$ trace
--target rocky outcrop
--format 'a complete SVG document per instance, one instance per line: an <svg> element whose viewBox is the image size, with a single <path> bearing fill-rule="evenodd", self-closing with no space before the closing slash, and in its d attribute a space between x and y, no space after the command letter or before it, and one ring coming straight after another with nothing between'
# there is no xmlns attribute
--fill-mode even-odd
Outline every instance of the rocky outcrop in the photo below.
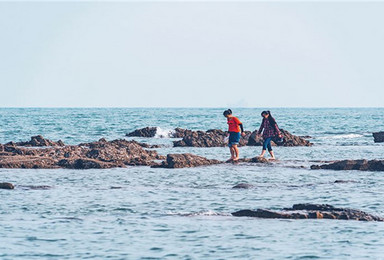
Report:
<svg viewBox="0 0 384 260"><path fill-rule="evenodd" d="M178 141L174 141L174 146L177 147L216 147L222 147L228 145L224 140L228 133L221 130L214 129L206 131L194 131L188 130L183 133L183 139ZM280 146L311 146L312 144L307 140L298 136L293 135L287 131L281 128L281 132L284 138L284 142L277 144ZM240 142L240 146L262 146L264 140L261 136L257 135L257 131L251 132L245 130L245 136L241 138ZM273 141L272 145L276 145Z"/></svg>
<svg viewBox="0 0 384 260"><path fill-rule="evenodd" d="M216 129L212 129L207 131L194 131L188 130L183 133L184 136L182 140L176 141L173 142L175 147L223 147L227 145L225 139L228 133L221 130ZM239 145L243 146L247 145L251 132L246 131L244 137L241 137Z"/></svg>
<svg viewBox="0 0 384 260"><path fill-rule="evenodd" d="M103 138L96 142L84 143L77 145L57 146L53 146L41 148L27 148L19 146L15 143L9 143L0 147L0 168L65 168L80 169L101 168L124 167L128 165L141 165L150 166L155 164L154 160L162 160L166 157L158 155L156 151L143 149L142 144L135 141L119 140L108 141Z"/></svg>
<svg viewBox="0 0 384 260"><path fill-rule="evenodd" d="M3 182L5 183L0 183L0 189L14 189L14 185L11 183Z"/></svg>
<svg viewBox="0 0 384 260"><path fill-rule="evenodd" d="M375 132L374 134L373 132L374 142L378 143L380 142L384 142L384 132Z"/></svg>
<svg viewBox="0 0 384 260"><path fill-rule="evenodd" d="M157 168L188 168L193 167L204 166L223 163L221 161L210 159L200 156L187 153L185 154L168 154L166 159L167 160L162 163L161 164L152 166L152 167Z"/></svg>
<svg viewBox="0 0 384 260"><path fill-rule="evenodd" d="M384 160L343 160L341 161L337 161L332 163L320 165L313 165L312 164L311 169L320 169L341 170L350 170L371 171L384 171Z"/></svg>
<svg viewBox="0 0 384 260"><path fill-rule="evenodd" d="M60 140L56 142L46 139L42 136L40 135L36 135L38 136L32 136L30 141L24 142L20 142L14 143L12 142L7 144L10 145L22 146L33 147L52 146L65 146L65 144Z"/></svg>
<svg viewBox="0 0 384 260"><path fill-rule="evenodd" d="M146 128L138 129L136 130L127 134L126 135L126 136L131 137L153 137L155 136L157 131L157 127L144 127Z"/></svg>
<svg viewBox="0 0 384 260"><path fill-rule="evenodd" d="M302 137L296 136L287 131L283 129L280 129L284 141L281 143L277 144L272 141L271 144L274 146L278 145L279 146L284 146L288 147L297 146L312 146L313 144L309 142L309 141ZM247 145L250 146L262 146L264 140L261 135L257 135L257 131L254 131L250 136Z"/></svg>
<svg viewBox="0 0 384 260"><path fill-rule="evenodd" d="M283 219L329 219L348 220L371 221L384 221L384 218L372 215L368 213L358 210L346 208L339 208L326 204L296 204L291 208L286 208L281 211L275 211L263 209L251 210L242 210L232 213L233 216L240 217L272 218Z"/></svg>
<svg viewBox="0 0 384 260"><path fill-rule="evenodd" d="M181 128L177 128L169 133L168 137L175 138L182 138L182 140L175 141L173 142L175 147L223 147L227 145L225 138L227 136L227 132L217 129L213 129L206 131L195 131ZM313 145L309 141L302 137L296 136L281 128L281 132L284 138L284 142L277 144L280 146L309 146ZM264 140L261 136L257 135L257 131L252 132L248 131L245 131L245 136L240 138L240 146L262 146ZM145 127L147 128L138 129L132 132L127 134L127 136L146 137L152 137L156 136L157 128L155 127ZM273 141L271 145L276 145Z"/></svg>

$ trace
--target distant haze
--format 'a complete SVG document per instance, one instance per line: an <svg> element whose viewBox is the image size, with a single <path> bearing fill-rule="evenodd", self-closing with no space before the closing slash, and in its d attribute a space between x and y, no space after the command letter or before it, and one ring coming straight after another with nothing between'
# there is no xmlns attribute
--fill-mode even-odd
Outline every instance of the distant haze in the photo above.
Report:
<svg viewBox="0 0 384 260"><path fill-rule="evenodd" d="M366 107L384 107L384 2L378 2L216 2L157 2L0 2L0 74L1 106L6 107Z"/></svg>

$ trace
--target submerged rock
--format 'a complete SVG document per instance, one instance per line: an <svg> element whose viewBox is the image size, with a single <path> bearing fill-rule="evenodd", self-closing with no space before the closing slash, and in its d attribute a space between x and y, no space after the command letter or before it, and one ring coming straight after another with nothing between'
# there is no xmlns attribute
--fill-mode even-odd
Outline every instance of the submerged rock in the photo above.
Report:
<svg viewBox="0 0 384 260"><path fill-rule="evenodd" d="M312 164L311 169L321 169L342 170L350 170L371 171L384 171L384 160L343 160L341 161L337 161L332 163L320 165L313 165Z"/></svg>
<svg viewBox="0 0 384 260"><path fill-rule="evenodd" d="M184 154L168 154L166 160L161 164L152 166L152 167L157 168L188 168L193 167L204 166L223 163L220 161L212 159L208 159L204 157L187 153Z"/></svg>
<svg viewBox="0 0 384 260"><path fill-rule="evenodd" d="M135 141L119 140L108 141L102 138L98 141L89 143L84 143L77 145L57 146L41 148L30 148L20 147L13 143L4 145L0 154L0 168L65 168L80 169L101 168L124 167L128 165L143 165L150 166L155 164L154 160L161 160L166 157L158 155L156 151L143 149L143 145Z"/></svg>
<svg viewBox="0 0 384 260"><path fill-rule="evenodd" d="M374 142L378 143L379 142L384 142L384 132L375 132L374 134L373 132Z"/></svg>
<svg viewBox="0 0 384 260"><path fill-rule="evenodd" d="M232 187L232 189L250 189L254 187L254 185L246 183L240 183Z"/></svg>
<svg viewBox="0 0 384 260"><path fill-rule="evenodd" d="M14 185L11 183L3 182L5 183L0 183L0 189L14 189Z"/></svg>
<svg viewBox="0 0 384 260"><path fill-rule="evenodd" d="M346 208L338 208L331 205L325 204L311 204L307 203L305 204L296 204L291 208L286 208L280 211L275 211L263 209L251 210L242 210L232 213L233 216L240 217L272 218L285 219L331 219L348 220L371 221L384 221L384 218L372 215L368 213L358 210Z"/></svg>

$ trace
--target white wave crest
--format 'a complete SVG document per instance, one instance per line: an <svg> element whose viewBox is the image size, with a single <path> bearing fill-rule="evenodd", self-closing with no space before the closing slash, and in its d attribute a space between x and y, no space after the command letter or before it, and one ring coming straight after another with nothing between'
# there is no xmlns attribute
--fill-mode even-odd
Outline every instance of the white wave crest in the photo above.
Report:
<svg viewBox="0 0 384 260"><path fill-rule="evenodd" d="M231 216L231 214L227 213L220 213L210 210L206 210L208 211L192 212L188 213L184 212L174 212L170 211L166 213L169 215L173 215L184 216L190 217L199 216Z"/></svg>
<svg viewBox="0 0 384 260"><path fill-rule="evenodd" d="M342 135L338 135L332 136L324 137L324 139L351 139L363 137L365 135L359 134L340 134Z"/></svg>
<svg viewBox="0 0 384 260"><path fill-rule="evenodd" d="M175 131L174 130L164 129L163 129L159 127L157 127L155 136L153 137L158 138L170 138L174 135Z"/></svg>

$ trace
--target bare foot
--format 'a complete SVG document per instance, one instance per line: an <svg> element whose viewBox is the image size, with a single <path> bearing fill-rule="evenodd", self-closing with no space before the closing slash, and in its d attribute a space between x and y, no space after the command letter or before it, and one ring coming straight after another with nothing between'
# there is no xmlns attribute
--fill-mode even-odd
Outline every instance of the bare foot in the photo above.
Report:
<svg viewBox="0 0 384 260"><path fill-rule="evenodd" d="M234 162L239 160L239 157L237 157L233 159Z"/></svg>

